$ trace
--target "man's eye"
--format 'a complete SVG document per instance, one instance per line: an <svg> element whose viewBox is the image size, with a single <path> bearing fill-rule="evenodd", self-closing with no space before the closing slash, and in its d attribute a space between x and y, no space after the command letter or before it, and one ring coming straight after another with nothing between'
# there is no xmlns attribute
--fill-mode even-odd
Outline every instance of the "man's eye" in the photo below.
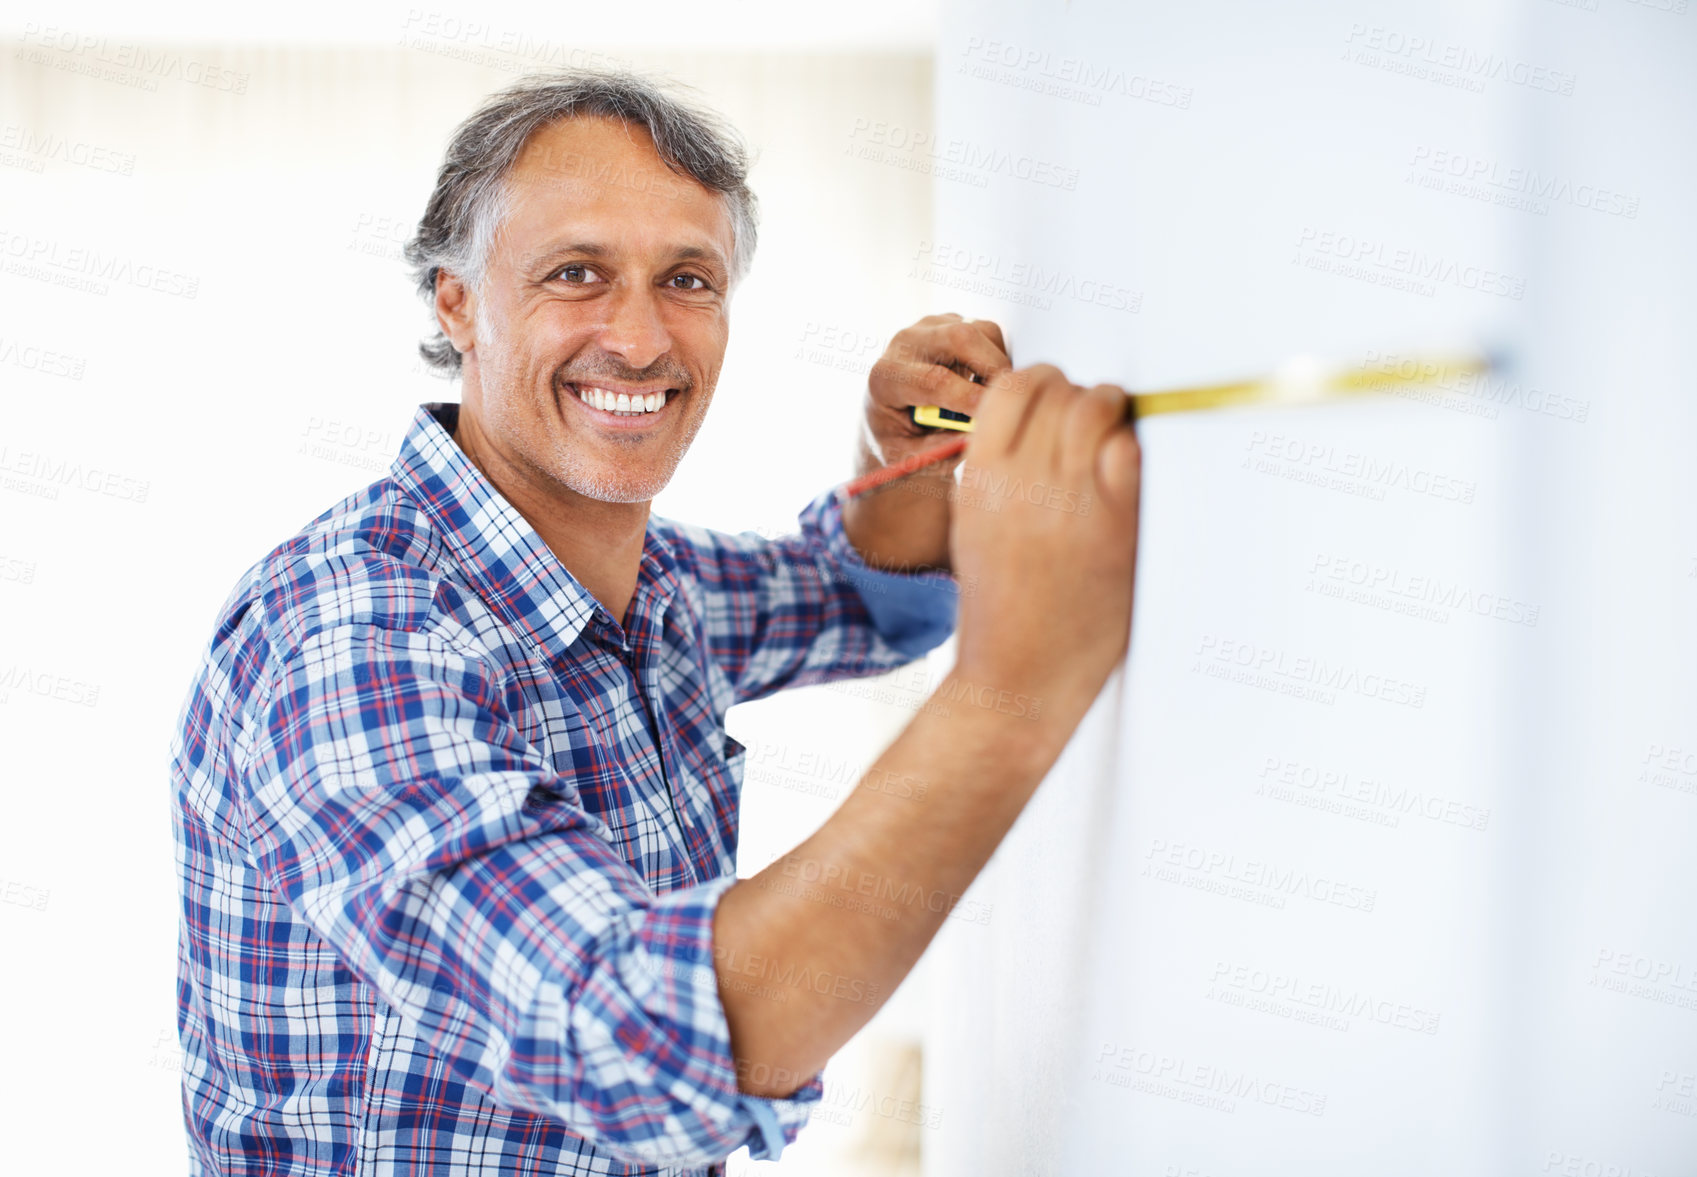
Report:
<svg viewBox="0 0 1697 1177"><path fill-rule="evenodd" d="M598 277L592 269L584 265L578 264L564 266L555 276L562 278L569 283L580 284L598 280Z"/></svg>
<svg viewBox="0 0 1697 1177"><path fill-rule="evenodd" d="M675 289L697 291L709 289L707 282L698 275L688 274L676 274L669 280Z"/></svg>

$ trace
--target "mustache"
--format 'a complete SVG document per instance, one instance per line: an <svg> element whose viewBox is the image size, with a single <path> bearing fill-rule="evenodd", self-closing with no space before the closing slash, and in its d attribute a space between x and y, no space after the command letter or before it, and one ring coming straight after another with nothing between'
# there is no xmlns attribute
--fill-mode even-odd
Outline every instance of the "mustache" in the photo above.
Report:
<svg viewBox="0 0 1697 1177"><path fill-rule="evenodd" d="M685 392L690 390L692 383L689 373L680 363L668 356L661 357L644 369L636 369L624 364L613 357L604 354L587 360L569 364L556 371L557 378L562 382L594 386L601 382L636 384L664 383L669 387Z"/></svg>

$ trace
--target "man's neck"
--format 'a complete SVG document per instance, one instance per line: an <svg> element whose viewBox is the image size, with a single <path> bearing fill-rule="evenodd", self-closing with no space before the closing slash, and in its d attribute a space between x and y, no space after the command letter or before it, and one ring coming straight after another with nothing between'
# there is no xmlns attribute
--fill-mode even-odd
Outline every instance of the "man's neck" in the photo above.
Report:
<svg viewBox="0 0 1697 1177"><path fill-rule="evenodd" d="M507 459L483 432L475 415L467 413L463 403L452 435L455 442L490 483L516 508L575 579L622 625L638 580L650 507L649 502L611 503L589 498Z"/></svg>

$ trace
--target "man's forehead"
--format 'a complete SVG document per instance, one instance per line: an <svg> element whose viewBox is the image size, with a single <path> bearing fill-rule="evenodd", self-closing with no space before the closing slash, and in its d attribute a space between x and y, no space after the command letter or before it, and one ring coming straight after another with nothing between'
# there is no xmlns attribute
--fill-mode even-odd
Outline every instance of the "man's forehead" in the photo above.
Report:
<svg viewBox="0 0 1697 1177"><path fill-rule="evenodd" d="M609 118L585 117L561 120L537 131L524 147L509 179L516 205L549 218L601 222L603 233L610 222L659 222L676 224L679 250L728 252L732 225L723 195L670 168L660 157L645 127ZM565 238L573 234L561 225Z"/></svg>

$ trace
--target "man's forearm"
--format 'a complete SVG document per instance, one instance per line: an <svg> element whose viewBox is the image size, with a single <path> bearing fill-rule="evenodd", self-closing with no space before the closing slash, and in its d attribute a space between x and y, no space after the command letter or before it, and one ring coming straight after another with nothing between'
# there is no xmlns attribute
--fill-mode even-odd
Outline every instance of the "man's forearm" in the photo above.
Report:
<svg viewBox="0 0 1697 1177"><path fill-rule="evenodd" d="M766 1096L786 1095L805 1082L861 1027L906 976L1062 750L1089 698L1033 698L1014 683L974 681L969 670L956 669L830 820L797 849L725 892L716 913L714 956L743 1091Z"/></svg>

